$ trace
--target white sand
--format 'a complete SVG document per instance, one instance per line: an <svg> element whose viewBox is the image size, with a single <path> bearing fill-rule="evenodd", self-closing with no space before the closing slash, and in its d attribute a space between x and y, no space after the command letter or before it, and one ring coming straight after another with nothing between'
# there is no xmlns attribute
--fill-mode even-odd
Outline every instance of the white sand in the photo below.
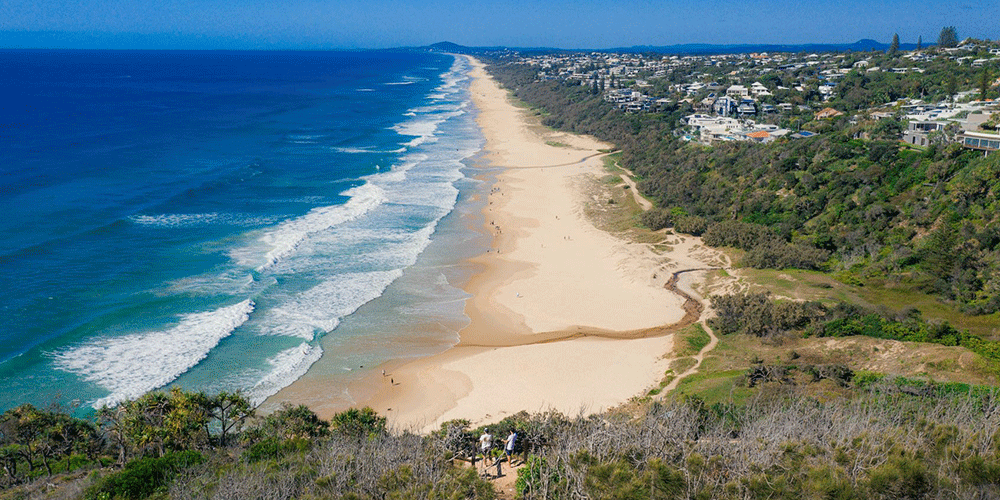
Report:
<svg viewBox="0 0 1000 500"><path fill-rule="evenodd" d="M367 405L387 416L394 427L428 432L449 419L464 418L476 424L493 422L521 410L535 411L553 409L571 415L599 412L646 392L662 379L673 344L667 326L679 322L685 315L682 298L663 287L672 271L705 266L698 239L674 237L672 251L656 255L648 245L623 241L597 229L584 216L585 184L604 175L599 149L611 147L591 138L548 131L510 103L506 95L476 62L470 91L479 112L478 121L487 140L486 157L493 167L502 167L484 210L487 231L494 233L493 250L471 260L482 269L465 287L472 296L465 305L471 324L460 332L461 343L441 354L411 361L386 363L387 375L375 374L349 387L357 406ZM321 416L328 417L332 406L316 405ZM315 378L305 377L312 387L320 383Z"/></svg>

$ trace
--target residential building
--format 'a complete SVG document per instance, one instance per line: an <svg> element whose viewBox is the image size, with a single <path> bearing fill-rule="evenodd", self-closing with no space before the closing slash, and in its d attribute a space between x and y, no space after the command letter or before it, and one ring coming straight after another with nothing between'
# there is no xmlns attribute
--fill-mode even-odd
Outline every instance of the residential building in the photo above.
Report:
<svg viewBox="0 0 1000 500"><path fill-rule="evenodd" d="M907 129L904 133L902 141L908 144L924 147L929 146L929 133L936 131L943 131L948 123L943 121L910 121L908 125Z"/></svg>
<svg viewBox="0 0 1000 500"><path fill-rule="evenodd" d="M749 97L750 93L749 89L742 85L731 85L726 91L727 96L738 98L744 98Z"/></svg>

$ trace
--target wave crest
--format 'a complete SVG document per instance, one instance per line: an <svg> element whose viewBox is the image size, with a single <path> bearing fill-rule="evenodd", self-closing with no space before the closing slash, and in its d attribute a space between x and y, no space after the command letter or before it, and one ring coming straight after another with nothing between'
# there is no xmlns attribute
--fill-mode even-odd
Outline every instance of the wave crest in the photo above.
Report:
<svg viewBox="0 0 1000 500"><path fill-rule="evenodd" d="M182 315L178 324L168 329L92 340L51 355L58 369L79 375L84 379L110 391L109 395L94 402L92 407L112 406L124 400L136 398L147 392L168 384L200 362L222 340L247 321L254 308L254 304L250 299L212 311Z"/></svg>

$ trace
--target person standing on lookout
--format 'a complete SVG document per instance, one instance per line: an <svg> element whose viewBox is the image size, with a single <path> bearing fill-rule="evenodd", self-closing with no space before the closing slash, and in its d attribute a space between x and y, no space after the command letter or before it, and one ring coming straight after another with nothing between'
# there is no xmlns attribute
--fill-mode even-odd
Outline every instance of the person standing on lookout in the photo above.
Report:
<svg viewBox="0 0 1000 500"><path fill-rule="evenodd" d="M517 435L513 428L505 441L505 445L504 452L507 459L508 464L512 465L512 456Z"/></svg>
<svg viewBox="0 0 1000 500"><path fill-rule="evenodd" d="M488 455L489 451L492 445L493 436L489 432L488 427L479 438L480 446L484 459L484 466Z"/></svg>

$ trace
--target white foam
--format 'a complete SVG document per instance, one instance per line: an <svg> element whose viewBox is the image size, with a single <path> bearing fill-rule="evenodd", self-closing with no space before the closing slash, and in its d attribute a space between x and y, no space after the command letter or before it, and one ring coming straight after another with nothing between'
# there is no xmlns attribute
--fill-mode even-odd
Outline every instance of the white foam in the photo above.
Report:
<svg viewBox="0 0 1000 500"><path fill-rule="evenodd" d="M243 269L228 271L191 276L174 280L168 284L167 290L170 294L183 293L198 295L241 295L246 296L254 286L255 282L253 275L248 273Z"/></svg>
<svg viewBox="0 0 1000 500"><path fill-rule="evenodd" d="M84 379L110 391L109 395L94 402L93 407L112 406L124 400L136 398L147 392L166 385L199 363L222 340L247 321L254 308L254 303L250 299L212 311L182 315L176 326L163 330L97 339L52 354L55 366L59 369L79 375Z"/></svg>
<svg viewBox="0 0 1000 500"><path fill-rule="evenodd" d="M311 365L321 358L323 350L318 346L313 346L307 343L303 343L298 346L283 351L268 359L267 363L272 367L271 371L246 392L254 406L261 404L267 398L293 382L305 374Z"/></svg>
<svg viewBox="0 0 1000 500"><path fill-rule="evenodd" d="M361 273L347 273L334 276L269 311L262 320L262 334L298 337L310 341L314 339L316 332L329 332L335 329L342 318L354 312L364 304L380 296L385 289L402 274L401 268L392 270Z"/></svg>
<svg viewBox="0 0 1000 500"><path fill-rule="evenodd" d="M381 172L364 177L365 179L383 187L385 183L396 183L401 182L406 179L406 173L428 158L427 154L411 154L403 158L404 162L394 165L388 172Z"/></svg>
<svg viewBox="0 0 1000 500"><path fill-rule="evenodd" d="M404 148L400 148L393 150L377 150L365 147L333 147L332 150L343 153L354 154L380 154L401 153L407 150Z"/></svg>
<svg viewBox="0 0 1000 500"><path fill-rule="evenodd" d="M132 222L143 226L169 228L184 228L213 225L229 225L243 227L251 227L275 223L274 217L251 216L242 214L194 213L195 214L168 214L146 215L136 215L129 217Z"/></svg>
<svg viewBox="0 0 1000 500"><path fill-rule="evenodd" d="M265 263L257 267L258 272L273 265L282 259L292 254L301 243L312 234L316 233L357 218L386 201L385 192L370 182L347 190L341 194L351 197L345 204L315 208L303 216L284 222L262 236L259 241L271 248L265 255Z"/></svg>
<svg viewBox="0 0 1000 500"><path fill-rule="evenodd" d="M436 183L431 189L402 191L394 195L393 203L402 205L421 206L433 207L449 211L454 207L459 191L454 186L452 181Z"/></svg>
<svg viewBox="0 0 1000 500"><path fill-rule="evenodd" d="M385 83L385 85L392 86L398 86L411 85L417 82L413 81L402 81L400 82L391 82Z"/></svg>

